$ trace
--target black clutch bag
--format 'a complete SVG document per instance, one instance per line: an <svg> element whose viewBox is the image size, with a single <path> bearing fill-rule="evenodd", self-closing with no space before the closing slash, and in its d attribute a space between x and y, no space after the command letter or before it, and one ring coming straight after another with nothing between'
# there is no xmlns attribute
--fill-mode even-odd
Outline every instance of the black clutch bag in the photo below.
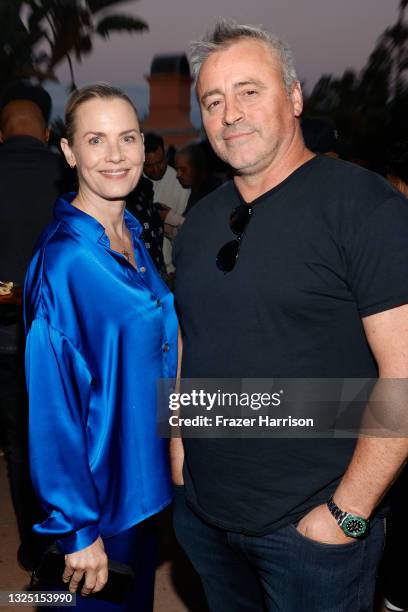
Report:
<svg viewBox="0 0 408 612"><path fill-rule="evenodd" d="M62 577L65 567L65 555L59 552L56 545L52 545L44 554L39 566L33 571L30 586L30 590L34 591L45 590L56 587L60 590L68 590L69 583L63 582ZM85 596L121 604L134 586L135 578L133 570L126 564L111 560L108 560L108 578L107 582L101 591ZM78 595L84 582L84 578L79 584L77 591Z"/></svg>

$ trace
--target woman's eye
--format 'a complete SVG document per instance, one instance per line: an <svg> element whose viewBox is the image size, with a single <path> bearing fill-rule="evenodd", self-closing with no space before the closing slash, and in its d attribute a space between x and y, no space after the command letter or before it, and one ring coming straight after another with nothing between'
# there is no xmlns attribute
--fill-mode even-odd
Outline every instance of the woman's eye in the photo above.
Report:
<svg viewBox="0 0 408 612"><path fill-rule="evenodd" d="M125 143L133 143L135 141L135 137L132 135L127 135L126 137L125 135L123 139Z"/></svg>
<svg viewBox="0 0 408 612"><path fill-rule="evenodd" d="M101 141L100 137L93 137L89 140L89 144L95 145L93 144L99 144Z"/></svg>

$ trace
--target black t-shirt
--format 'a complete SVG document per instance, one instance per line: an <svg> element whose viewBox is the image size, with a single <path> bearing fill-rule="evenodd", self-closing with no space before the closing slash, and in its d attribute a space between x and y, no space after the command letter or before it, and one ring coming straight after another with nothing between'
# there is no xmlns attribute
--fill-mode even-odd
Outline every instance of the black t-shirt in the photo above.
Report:
<svg viewBox="0 0 408 612"><path fill-rule="evenodd" d="M243 201L233 183L227 183L204 199L191 211L175 243L174 256L177 269L176 296L184 338L182 376L192 378L307 378L376 377L376 364L365 337L361 318L408 302L408 202L380 177L359 167L323 156L317 156L303 165L277 186L252 202L254 212L243 239L237 265L228 275L219 271L215 262L219 248L234 237L229 227L230 212ZM326 501L337 485L351 458L356 441L349 439L273 439L185 439L185 477L187 498L191 506L209 522L231 530L254 534L267 533L280 526L297 520L311 508Z"/></svg>

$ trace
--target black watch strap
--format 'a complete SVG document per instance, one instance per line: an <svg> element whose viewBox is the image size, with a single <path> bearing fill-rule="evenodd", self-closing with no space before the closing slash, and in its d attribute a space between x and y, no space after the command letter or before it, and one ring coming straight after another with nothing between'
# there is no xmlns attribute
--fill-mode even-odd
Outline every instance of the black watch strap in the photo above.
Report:
<svg viewBox="0 0 408 612"><path fill-rule="evenodd" d="M342 511L335 503L332 496L327 503L328 508L332 515L336 520L340 527L346 517L348 513L346 511Z"/></svg>

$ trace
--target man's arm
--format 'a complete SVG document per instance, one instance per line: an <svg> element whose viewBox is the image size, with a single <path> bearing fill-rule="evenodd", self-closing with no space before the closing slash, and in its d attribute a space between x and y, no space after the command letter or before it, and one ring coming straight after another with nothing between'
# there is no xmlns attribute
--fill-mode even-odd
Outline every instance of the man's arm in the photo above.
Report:
<svg viewBox="0 0 408 612"><path fill-rule="evenodd" d="M368 518L381 500L397 476L408 456L408 438L395 438L365 437L359 439L351 461L333 497L336 504L343 510ZM363 323L367 339L378 365L380 378L408 379L408 304L363 318ZM318 541L329 543L342 543L350 540L341 530L325 505L321 505L309 512L299 523L298 530L304 535Z"/></svg>
<svg viewBox="0 0 408 612"><path fill-rule="evenodd" d="M184 485L183 474L184 452L183 442L181 437L175 437L170 440L170 453L171 471L173 483L176 485Z"/></svg>
<svg viewBox="0 0 408 612"><path fill-rule="evenodd" d="M183 477L184 449L182 439L181 437L172 437L170 441L170 458L172 479L175 485L184 485ZM182 350L182 339L179 327L178 336L178 356L177 379L176 387L179 387L181 374Z"/></svg>

